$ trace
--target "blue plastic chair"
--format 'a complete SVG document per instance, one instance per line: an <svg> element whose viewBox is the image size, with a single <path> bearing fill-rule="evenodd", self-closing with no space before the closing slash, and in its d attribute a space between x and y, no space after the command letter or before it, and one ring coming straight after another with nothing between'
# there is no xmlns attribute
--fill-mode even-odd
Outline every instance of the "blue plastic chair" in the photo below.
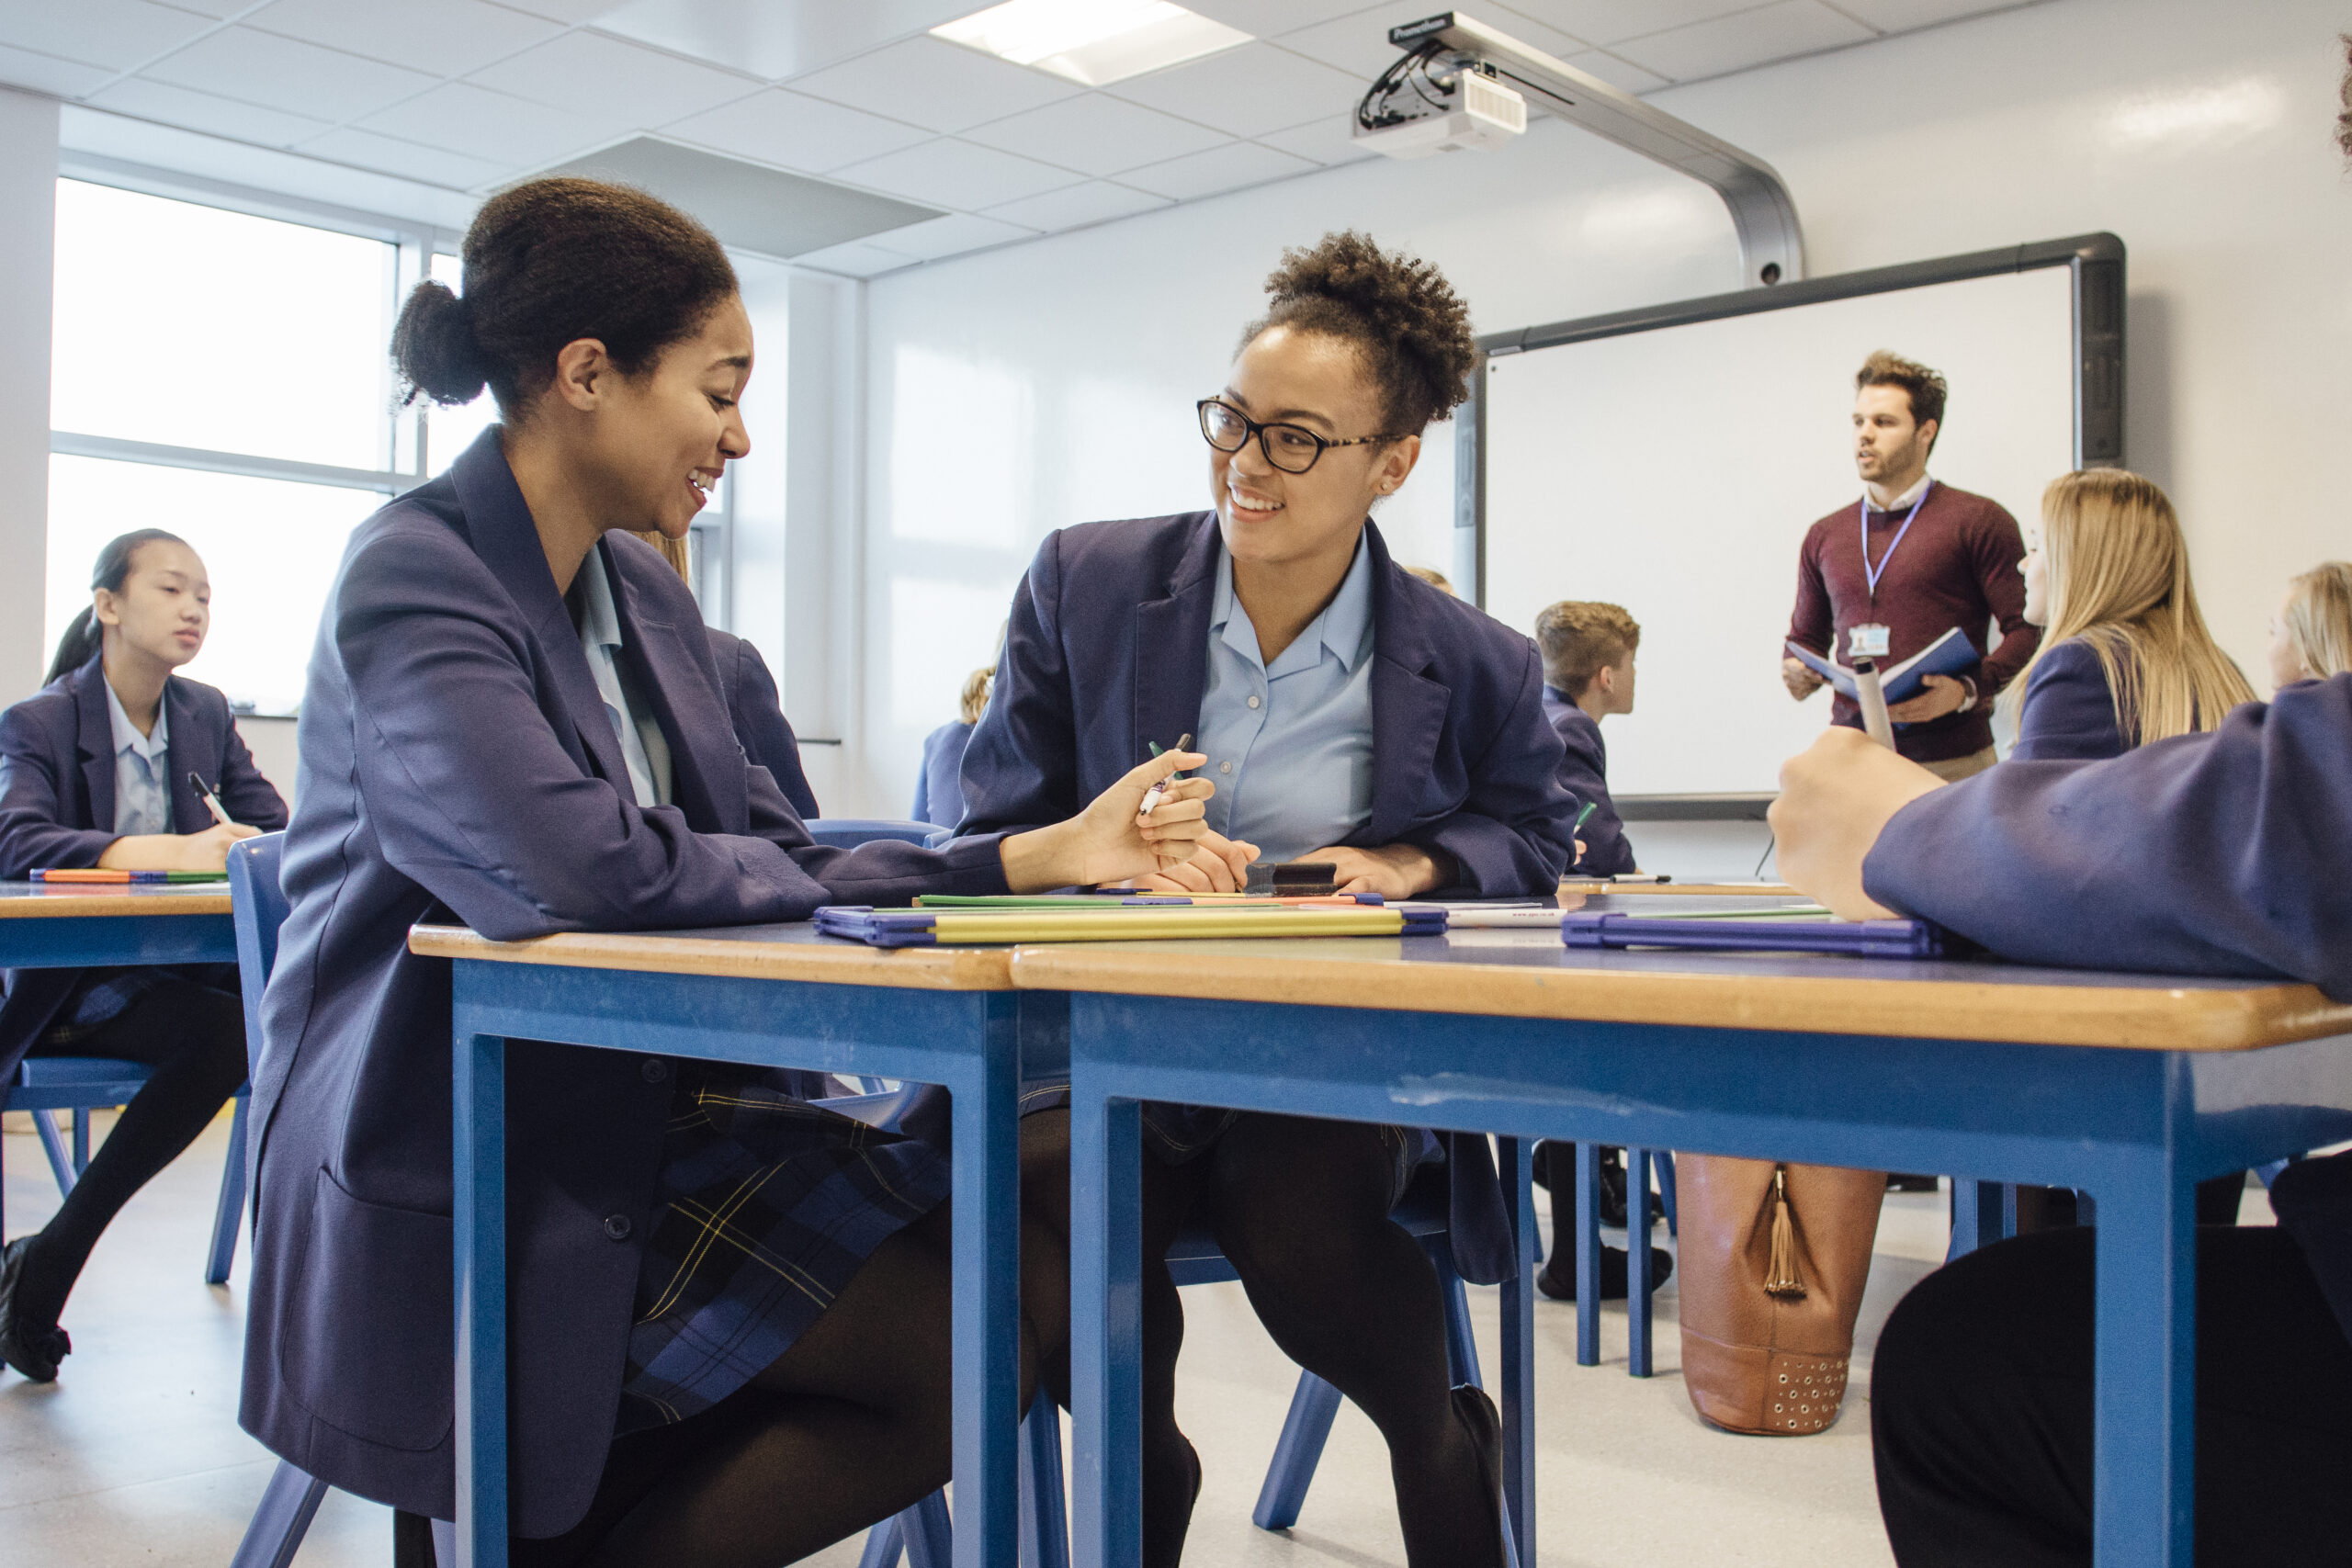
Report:
<svg viewBox="0 0 2352 1568"><path fill-rule="evenodd" d="M863 843L879 840L903 841L933 848L944 843L955 836L954 829L912 820L817 818L807 819L804 824L818 843L833 847L853 848Z"/></svg>
<svg viewBox="0 0 2352 1568"><path fill-rule="evenodd" d="M1021 1568L1068 1568L1069 1557L1059 1418L1049 1398L1041 1390L1021 1427L1019 1537ZM1296 1523L1342 1397L1340 1391L1312 1372L1302 1372L1251 1519L1268 1530L1287 1529ZM1483 1387L1464 1284L1453 1264L1445 1192L1434 1183L1417 1183L1390 1217L1422 1243L1441 1279L1451 1382ZM937 1493L870 1531L859 1568L893 1568L903 1548L910 1568L946 1565L953 1538L944 1493ZM1232 1281L1238 1276L1205 1228L1187 1226L1165 1254L1178 1286ZM1514 1531L1508 1524L1503 1531L1506 1563L1515 1568L1519 1559Z"/></svg>

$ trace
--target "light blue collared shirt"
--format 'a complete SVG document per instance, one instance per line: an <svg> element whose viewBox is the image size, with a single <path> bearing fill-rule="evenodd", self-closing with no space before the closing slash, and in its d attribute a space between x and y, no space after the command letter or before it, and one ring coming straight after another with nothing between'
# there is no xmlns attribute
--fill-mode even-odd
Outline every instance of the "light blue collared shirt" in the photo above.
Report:
<svg viewBox="0 0 2352 1568"><path fill-rule="evenodd" d="M598 547L592 547L579 570L582 608L581 633L582 646L626 761L634 797L640 809L672 803L672 757L657 719L639 703L632 703L617 656L624 640L610 584Z"/></svg>
<svg viewBox="0 0 2352 1568"><path fill-rule="evenodd" d="M1258 845L1267 863L1293 860L1317 849L1337 844L1370 820L1373 791L1373 719L1370 660L1374 648L1371 556L1360 538L1353 562L1330 603L1271 664L1263 663L1255 629L1234 591L1232 559L1222 548L1209 633L1207 682L1200 711L1196 750L1210 758L1201 773L1217 786L1205 809L1211 829Z"/></svg>
<svg viewBox="0 0 2352 1568"><path fill-rule="evenodd" d="M99 678L106 687L115 761L116 782L113 831L121 836L169 834L174 830L169 783L168 727L164 705L160 704L152 733L142 736L129 717L112 686L100 671Z"/></svg>

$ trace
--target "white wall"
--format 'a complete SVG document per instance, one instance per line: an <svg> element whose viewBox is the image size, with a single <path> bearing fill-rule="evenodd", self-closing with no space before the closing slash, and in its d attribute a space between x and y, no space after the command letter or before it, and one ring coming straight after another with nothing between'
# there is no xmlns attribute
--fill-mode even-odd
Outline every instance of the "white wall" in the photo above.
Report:
<svg viewBox="0 0 2352 1568"><path fill-rule="evenodd" d="M51 100L0 89L0 560L7 564L0 573L0 704L14 701L38 688L48 660L43 637L49 452L51 310L58 106Z"/></svg>
<svg viewBox="0 0 2352 1568"><path fill-rule="evenodd" d="M2226 646L2258 678L2264 618L2290 572L2352 549L2342 498L2352 486L2341 383L2352 361L2352 196L2331 141L2344 13L2316 0L2053 0L2041 5L1658 94L1655 102L1771 160L1795 191L1815 276L2108 228L2130 247L2128 461L2170 487L2188 523L2205 609ZM868 288L862 637L863 691L854 778L879 785L827 808L902 812L923 731L950 716L963 671L985 658L1008 592L1046 530L1086 519L1204 506L1206 469L1190 404L1216 386L1280 249L1351 224L1437 261L1464 292L1486 332L1735 288L1736 247L1711 194L1548 119L1510 150L1406 164L1374 162L876 280ZM1450 443L1436 431L1422 468L1382 520L1402 558L1449 566ZM1736 410L1665 410L1703 442L1707 422Z"/></svg>

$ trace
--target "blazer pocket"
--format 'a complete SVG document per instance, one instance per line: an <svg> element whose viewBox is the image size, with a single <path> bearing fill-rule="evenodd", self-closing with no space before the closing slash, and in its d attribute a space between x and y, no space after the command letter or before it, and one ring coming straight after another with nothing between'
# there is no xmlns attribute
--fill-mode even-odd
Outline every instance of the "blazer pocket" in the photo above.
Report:
<svg viewBox="0 0 2352 1568"><path fill-rule="evenodd" d="M454 1344L453 1230L450 1217L373 1203L350 1195L323 1167L318 1174L303 1256L295 1266L299 1303L279 1341L279 1370L288 1393L318 1419L360 1440L402 1450L427 1451L439 1447L453 1427Z"/></svg>

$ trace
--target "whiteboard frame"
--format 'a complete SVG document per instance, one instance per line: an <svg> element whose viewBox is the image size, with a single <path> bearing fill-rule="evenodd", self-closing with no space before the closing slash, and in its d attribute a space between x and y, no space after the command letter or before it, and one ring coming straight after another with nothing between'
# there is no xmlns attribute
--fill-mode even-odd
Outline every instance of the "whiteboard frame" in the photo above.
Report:
<svg viewBox="0 0 2352 1568"><path fill-rule="evenodd" d="M2120 236L2100 231L1623 310L1480 336L1466 401L1455 412L1454 581L1470 585L1473 601L1484 609L1487 600L1487 369L1491 360L1534 350L1728 318L1994 276L2062 266L2072 270L2074 365L2073 452L2076 468L2121 467L2124 460L2124 400L2126 249ZM1763 818L1769 794L1620 795L1614 798L1620 816L1628 820L1751 820Z"/></svg>

